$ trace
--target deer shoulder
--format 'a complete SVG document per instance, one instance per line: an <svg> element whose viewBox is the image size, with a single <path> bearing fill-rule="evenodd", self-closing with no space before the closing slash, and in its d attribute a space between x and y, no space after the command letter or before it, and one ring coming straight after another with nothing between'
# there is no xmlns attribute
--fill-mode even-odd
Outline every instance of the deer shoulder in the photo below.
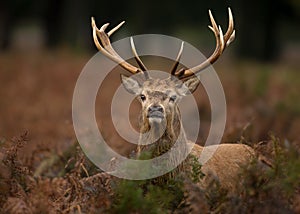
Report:
<svg viewBox="0 0 300 214"><path fill-rule="evenodd" d="M203 163L201 170L205 175L202 182L202 185L208 185L215 178L221 185L223 187L227 189L233 189L236 187L236 183L240 177L241 169L248 166L253 160L256 156L254 150L250 147L244 144L223 144L204 147L189 142L189 146L193 148L191 154L192 156L199 157L201 164L201 156L205 158L206 155L210 155L211 151L213 153L210 159Z"/></svg>

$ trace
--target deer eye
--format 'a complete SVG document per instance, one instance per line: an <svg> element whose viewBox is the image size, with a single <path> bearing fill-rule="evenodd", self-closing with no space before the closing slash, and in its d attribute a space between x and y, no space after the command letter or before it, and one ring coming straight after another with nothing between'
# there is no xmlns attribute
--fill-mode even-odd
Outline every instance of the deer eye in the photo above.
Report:
<svg viewBox="0 0 300 214"><path fill-rule="evenodd" d="M175 95L171 96L169 100L172 102L176 102L175 101L177 97L178 96Z"/></svg>
<svg viewBox="0 0 300 214"><path fill-rule="evenodd" d="M144 101L146 100L146 96L142 94L141 93L140 98L143 102Z"/></svg>

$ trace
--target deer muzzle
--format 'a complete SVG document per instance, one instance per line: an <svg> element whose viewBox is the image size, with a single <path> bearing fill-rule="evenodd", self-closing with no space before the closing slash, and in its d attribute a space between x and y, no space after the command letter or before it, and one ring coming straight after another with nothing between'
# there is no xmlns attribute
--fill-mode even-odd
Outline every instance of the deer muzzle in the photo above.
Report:
<svg viewBox="0 0 300 214"><path fill-rule="evenodd" d="M164 117L164 110L162 106L158 105L151 105L148 109L147 119L148 118L156 118L163 119Z"/></svg>

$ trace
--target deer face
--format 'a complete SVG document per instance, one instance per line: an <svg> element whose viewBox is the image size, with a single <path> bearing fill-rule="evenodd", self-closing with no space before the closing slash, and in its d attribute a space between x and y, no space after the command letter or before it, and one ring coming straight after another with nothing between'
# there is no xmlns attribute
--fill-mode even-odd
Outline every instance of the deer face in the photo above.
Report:
<svg viewBox="0 0 300 214"><path fill-rule="evenodd" d="M164 79L149 79L141 83L136 80L132 78L121 75L121 78L123 85L128 92L136 95L138 99L142 106L142 112L143 120L148 122L151 125L155 123L158 124L168 121L172 120L174 112L177 112L176 108L178 103L182 97L193 93L199 84L200 80L196 77L192 78L185 82L184 82L170 78Z"/></svg>

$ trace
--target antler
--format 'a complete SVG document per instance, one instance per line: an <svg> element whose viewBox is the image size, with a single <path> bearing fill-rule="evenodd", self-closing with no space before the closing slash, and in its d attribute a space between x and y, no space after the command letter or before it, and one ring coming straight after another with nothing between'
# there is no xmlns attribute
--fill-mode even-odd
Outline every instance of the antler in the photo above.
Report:
<svg viewBox="0 0 300 214"><path fill-rule="evenodd" d="M217 25L210 10L209 9L209 14L212 26L208 26L213 32L215 36L216 40L216 46L215 50L211 56L206 60L202 63L194 67L187 69L181 69L178 71L176 71L183 51L183 42L182 42L178 55L174 64L171 71L171 76L176 76L181 79L187 78L199 72L215 62L221 55L224 51L227 46L235 39L235 34L233 18L232 13L230 8L228 8L229 18L229 23L228 28L224 36L221 27ZM109 37L123 25L125 21L122 22L114 28L107 33L105 33L106 28L108 27L109 23L103 25L99 30L96 25L93 16L91 22L92 20L93 36L94 42L98 49L100 51L106 56L112 60L117 63L125 69L133 74L135 74L139 72L143 73L146 79L149 79L149 75L146 67L138 56L132 37L130 39L131 48L135 58L140 68L134 66L128 63L118 55L112 46ZM100 43L98 40L99 37Z"/></svg>
<svg viewBox="0 0 300 214"><path fill-rule="evenodd" d="M93 30L93 36L94 42L99 51L101 52L107 57L113 61L117 63L125 69L133 74L139 73L139 72L143 73L146 79L150 78L149 77L147 70L145 66L142 62L137 53L134 45L132 37L130 39L132 51L137 62L141 68L141 69L134 66L128 63L116 53L111 44L109 37L122 26L125 22L125 21L122 22L107 33L105 31L109 24L109 23L104 24L100 29L101 30L98 29L95 23L94 17L91 18L91 23ZM98 39L99 37L100 41L99 43Z"/></svg>
<svg viewBox="0 0 300 214"><path fill-rule="evenodd" d="M235 38L235 34L233 18L232 13L230 8L228 8L229 18L229 23L227 31L224 36L221 27L217 25L210 10L209 9L209 14L212 26L208 26L213 32L215 36L216 40L216 46L215 50L211 56L206 60L202 63L194 67L187 69L180 69L179 71L175 72L175 76L176 76L181 79L184 79L189 77L199 72L215 62L221 55L225 49ZM181 55L182 49L181 49L179 54L177 55ZM174 71L172 68L172 73L173 75Z"/></svg>
<svg viewBox="0 0 300 214"><path fill-rule="evenodd" d="M174 74L175 75L177 68L179 64L180 59L182 55L184 45L184 41L183 43L182 41L181 46L178 53L177 57L170 73L171 73L171 78Z"/></svg>

